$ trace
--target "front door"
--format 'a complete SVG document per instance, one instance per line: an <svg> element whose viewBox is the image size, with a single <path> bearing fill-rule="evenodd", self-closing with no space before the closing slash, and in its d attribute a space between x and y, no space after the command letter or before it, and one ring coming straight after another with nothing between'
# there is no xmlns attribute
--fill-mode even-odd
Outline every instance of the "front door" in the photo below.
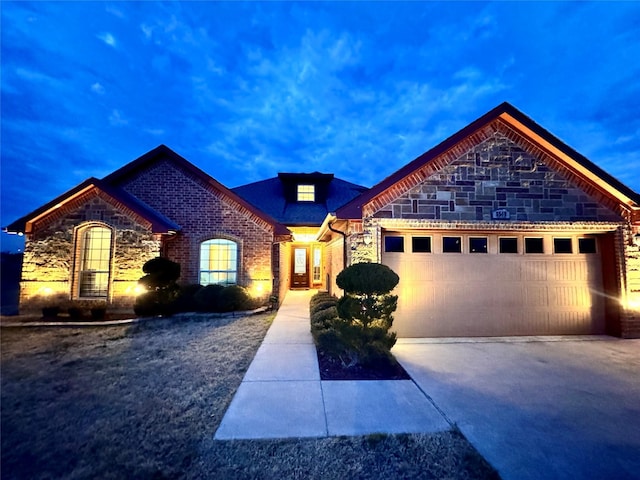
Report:
<svg viewBox="0 0 640 480"><path fill-rule="evenodd" d="M309 249L308 247L294 247L293 250L292 275L292 288L309 288L309 271L308 267Z"/></svg>

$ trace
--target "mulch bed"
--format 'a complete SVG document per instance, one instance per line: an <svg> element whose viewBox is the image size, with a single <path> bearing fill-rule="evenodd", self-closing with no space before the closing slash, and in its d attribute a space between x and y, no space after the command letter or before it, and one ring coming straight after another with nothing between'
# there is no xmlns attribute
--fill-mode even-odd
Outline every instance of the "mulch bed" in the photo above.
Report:
<svg viewBox="0 0 640 480"><path fill-rule="evenodd" d="M387 362L368 367L358 366L347 368L343 366L341 361L333 358L322 352L318 351L317 355L319 364L321 380L408 380L411 378L404 369L395 359L390 363Z"/></svg>

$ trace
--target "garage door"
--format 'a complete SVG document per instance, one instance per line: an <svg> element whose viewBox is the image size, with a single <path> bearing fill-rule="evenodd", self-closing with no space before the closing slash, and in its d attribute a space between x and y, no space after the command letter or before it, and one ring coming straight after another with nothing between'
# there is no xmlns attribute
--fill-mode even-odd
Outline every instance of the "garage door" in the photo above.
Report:
<svg viewBox="0 0 640 480"><path fill-rule="evenodd" d="M396 290L399 298L394 327L400 337L485 336L522 335L600 334L605 332L605 309L602 268L597 236L581 235L476 234L413 232L384 232L382 261L400 275L400 282Z"/></svg>

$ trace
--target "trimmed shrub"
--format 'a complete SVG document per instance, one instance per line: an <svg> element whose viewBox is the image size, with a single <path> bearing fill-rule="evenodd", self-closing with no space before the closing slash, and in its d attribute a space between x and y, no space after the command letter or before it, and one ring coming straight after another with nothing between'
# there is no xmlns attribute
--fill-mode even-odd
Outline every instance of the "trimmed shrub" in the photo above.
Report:
<svg viewBox="0 0 640 480"><path fill-rule="evenodd" d="M195 297L198 292L203 288L200 284L188 284L186 285L180 286L177 296L170 307L174 313L189 312L199 311Z"/></svg>
<svg viewBox="0 0 640 480"><path fill-rule="evenodd" d="M216 312L220 311L218 308L220 293L225 287L215 284L213 285L207 285L198 290L194 295L196 310L202 312Z"/></svg>
<svg viewBox="0 0 640 480"><path fill-rule="evenodd" d="M253 308L254 302L246 289L238 285L231 285L226 287L220 292L219 299L219 307L221 312L228 312L240 310L248 310Z"/></svg>
<svg viewBox="0 0 640 480"><path fill-rule="evenodd" d="M385 265L371 263L363 263L350 266L337 276L337 285L345 290L345 295L334 305L338 316L332 316L333 312L322 315L315 312L314 308L320 307L326 300L316 299L311 310L315 320L312 324L312 332L318 348L327 354L339 359L346 367L358 365L373 366L377 364L388 363L392 358L390 351L396 341L396 333L388 333L394 321L392 315L397 306L397 296L388 294L399 282L399 276Z"/></svg>
<svg viewBox="0 0 640 480"><path fill-rule="evenodd" d="M311 316L311 321L312 329L324 329L328 328L329 324L328 322L333 319L338 317L338 312L335 306L329 306L331 307L314 312Z"/></svg>
<svg viewBox="0 0 640 480"><path fill-rule="evenodd" d="M231 285L225 287L221 285L208 285L203 287L194 294L194 301L198 311L218 313L252 309L257 308L261 302L252 298L246 289L238 285Z"/></svg>
<svg viewBox="0 0 640 480"><path fill-rule="evenodd" d="M165 258L161 257L156 257L146 262L143 266L143 272L147 274L139 279L138 283L144 286L148 291L144 294L138 296L134 305L134 312L138 315L144 316L161 315L170 315L173 311L172 306L179 294L180 289L176 282L180 275L180 265Z"/></svg>

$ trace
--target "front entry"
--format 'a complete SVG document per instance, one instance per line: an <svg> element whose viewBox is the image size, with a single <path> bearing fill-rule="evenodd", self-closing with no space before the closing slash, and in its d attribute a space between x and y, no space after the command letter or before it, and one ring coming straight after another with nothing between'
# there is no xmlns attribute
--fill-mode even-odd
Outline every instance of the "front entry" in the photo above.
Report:
<svg viewBox="0 0 640 480"><path fill-rule="evenodd" d="M309 288L309 247L301 246L295 246L293 250L292 275L291 288Z"/></svg>

